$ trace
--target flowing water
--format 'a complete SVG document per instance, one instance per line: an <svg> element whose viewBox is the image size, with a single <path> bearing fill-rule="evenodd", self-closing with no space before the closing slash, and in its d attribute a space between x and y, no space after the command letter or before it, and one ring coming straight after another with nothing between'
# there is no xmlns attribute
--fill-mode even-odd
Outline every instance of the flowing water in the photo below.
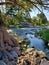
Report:
<svg viewBox="0 0 49 65"><path fill-rule="evenodd" d="M33 47L33 45L36 49L44 51L47 55L49 58L49 49L47 49L47 46L45 49L44 41L40 38L34 36L35 31L39 31L41 29L36 28L38 29L28 28L12 28L11 30L16 33L17 33L20 38L29 38L27 39L31 42L30 43L29 47Z"/></svg>
<svg viewBox="0 0 49 65"><path fill-rule="evenodd" d="M31 34L27 34L26 37L30 40L30 44L29 47L35 46L34 47L39 50L44 50L44 44L43 40L38 38Z"/></svg>

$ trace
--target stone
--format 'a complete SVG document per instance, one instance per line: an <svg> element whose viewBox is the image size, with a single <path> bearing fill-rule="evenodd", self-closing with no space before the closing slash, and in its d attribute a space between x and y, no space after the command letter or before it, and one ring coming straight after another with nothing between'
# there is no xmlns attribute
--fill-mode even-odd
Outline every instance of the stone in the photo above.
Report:
<svg viewBox="0 0 49 65"><path fill-rule="evenodd" d="M12 47L14 48L10 51L15 51L13 52L17 53L18 57L19 55L20 57L21 53L20 47Z"/></svg>
<svg viewBox="0 0 49 65"><path fill-rule="evenodd" d="M2 53L0 51L0 60L2 60Z"/></svg>
<svg viewBox="0 0 49 65"><path fill-rule="evenodd" d="M17 55L16 51L12 50L14 51L11 51L11 55L15 58L12 60L16 60L17 62L18 57L18 53Z"/></svg>
<svg viewBox="0 0 49 65"><path fill-rule="evenodd" d="M23 65L27 65L27 64L24 60L22 64Z"/></svg>
<svg viewBox="0 0 49 65"><path fill-rule="evenodd" d="M46 57L45 53L42 51L37 51L38 55L39 53L40 58L42 58Z"/></svg>
<svg viewBox="0 0 49 65"><path fill-rule="evenodd" d="M7 65L2 61L0 61L0 65Z"/></svg>
<svg viewBox="0 0 49 65"><path fill-rule="evenodd" d="M38 56L36 59L36 63L37 65L41 63L41 60Z"/></svg>
<svg viewBox="0 0 49 65"><path fill-rule="evenodd" d="M49 65L49 62L48 61L44 59L45 60L42 60L40 65Z"/></svg>
<svg viewBox="0 0 49 65"><path fill-rule="evenodd" d="M27 59L23 61L23 65L31 65L31 61L28 59Z"/></svg>
<svg viewBox="0 0 49 65"><path fill-rule="evenodd" d="M24 52L27 53L28 53L34 50L34 48L29 48Z"/></svg>
<svg viewBox="0 0 49 65"><path fill-rule="evenodd" d="M22 56L18 57L19 61L18 59L18 64L17 65L49 65L49 63L47 59L45 58L46 56L44 52L42 51L37 50L33 48L29 48L23 53L26 55L20 55ZM46 60L46 62L42 62L45 61ZM44 59L45 59L45 60L44 61ZM44 63L45 63L46 64L44 64Z"/></svg>
<svg viewBox="0 0 49 65"><path fill-rule="evenodd" d="M11 53L13 56L14 57L18 57L17 53L15 52L17 51L11 51Z"/></svg>
<svg viewBox="0 0 49 65"><path fill-rule="evenodd" d="M12 65L16 65L16 62L15 61L11 61Z"/></svg>

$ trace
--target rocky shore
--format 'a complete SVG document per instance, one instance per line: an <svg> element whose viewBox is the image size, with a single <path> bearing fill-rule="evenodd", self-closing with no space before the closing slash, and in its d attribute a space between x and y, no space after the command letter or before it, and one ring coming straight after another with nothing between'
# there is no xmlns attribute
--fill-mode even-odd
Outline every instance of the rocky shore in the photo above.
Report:
<svg viewBox="0 0 49 65"><path fill-rule="evenodd" d="M8 42L9 42L9 40L12 40L13 44L11 43L11 41L10 41L10 43L7 43L7 42L6 43L5 42L3 43L4 44L4 48L2 47L3 45L2 46L0 46L0 65L49 65L49 61L45 54L43 51L37 50L34 47L33 48L28 48L28 49L26 49L26 51L22 54L22 50L21 50L21 47L19 46L19 43L16 41L16 39L14 39L14 38L8 35L8 36L5 37L7 39L8 38ZM2 42L2 37L1 37L1 42ZM23 44L25 44L23 40ZM1 33L2 34L2 33ZM5 34L4 35L5 35ZM1 36L1 35L0 35ZM9 36L9 37L8 36Z"/></svg>
<svg viewBox="0 0 49 65"><path fill-rule="evenodd" d="M44 52L36 50L35 48L28 48L25 52L24 54L19 57L18 56L18 61L17 65L49 65L49 61L46 56Z"/></svg>
<svg viewBox="0 0 49 65"><path fill-rule="evenodd" d="M5 42L3 44L4 45L4 48L2 47L2 45L0 45L0 65L49 65L49 59L46 57L45 53L43 51L37 50L35 48L28 48L28 49L26 49L26 51L22 54L22 50L21 49L22 47L24 48L22 45L21 47L19 46L20 44L17 42L17 40L12 37L8 35L8 37L6 32L6 40L8 38L8 42ZM25 41L21 42L21 44L25 45L26 42ZM1 42L2 42L2 36L0 35L1 38ZM10 43L8 43L10 39L11 40ZM2 32L0 32L0 34L2 34ZM12 43L11 42L12 41ZM5 34L4 34L5 35ZM5 37L4 38L5 38ZM12 44L13 43L13 44Z"/></svg>
<svg viewBox="0 0 49 65"><path fill-rule="evenodd" d="M5 52L7 51L2 52L4 53L2 56L2 61L1 58L1 53L0 56L0 65L49 65L49 61L46 56L44 52L37 50L34 48L28 48L24 53L24 54L21 53L18 47L17 47L13 48L13 50L9 53ZM5 55L4 56L4 54L5 54Z"/></svg>

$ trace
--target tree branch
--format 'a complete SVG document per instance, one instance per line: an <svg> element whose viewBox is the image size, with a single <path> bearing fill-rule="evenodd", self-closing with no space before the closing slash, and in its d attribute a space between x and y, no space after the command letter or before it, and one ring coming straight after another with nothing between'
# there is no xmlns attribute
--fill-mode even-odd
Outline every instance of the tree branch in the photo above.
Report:
<svg viewBox="0 0 49 65"><path fill-rule="evenodd" d="M31 4L35 6L42 14L43 12L36 6L37 2L35 5L35 2L28 0Z"/></svg>
<svg viewBox="0 0 49 65"><path fill-rule="evenodd" d="M0 5L4 5L8 4L12 5L11 4L15 6L17 5L20 6L25 9L24 6L23 6L16 2L11 1L7 1L5 2L0 2ZM38 2L32 2L34 1L26 0L29 2L33 5L41 12L43 12L35 5L40 4L38 5L43 5L43 7L46 7L44 5L49 5L49 3L43 4L45 3L41 3L37 1Z"/></svg>
<svg viewBox="0 0 49 65"><path fill-rule="evenodd" d="M0 2L0 5L9 4L15 5L14 4L14 2L8 1L6 2Z"/></svg>

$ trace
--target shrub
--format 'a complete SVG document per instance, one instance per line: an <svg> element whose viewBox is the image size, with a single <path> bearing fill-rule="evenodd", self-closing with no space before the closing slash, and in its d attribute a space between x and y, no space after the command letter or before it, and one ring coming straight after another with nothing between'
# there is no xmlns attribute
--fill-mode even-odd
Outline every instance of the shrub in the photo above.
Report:
<svg viewBox="0 0 49 65"><path fill-rule="evenodd" d="M49 41L49 29L42 29L44 30L40 30L39 32L35 33L40 36L40 38L41 36L44 41L45 43L45 46L49 47L48 45Z"/></svg>

